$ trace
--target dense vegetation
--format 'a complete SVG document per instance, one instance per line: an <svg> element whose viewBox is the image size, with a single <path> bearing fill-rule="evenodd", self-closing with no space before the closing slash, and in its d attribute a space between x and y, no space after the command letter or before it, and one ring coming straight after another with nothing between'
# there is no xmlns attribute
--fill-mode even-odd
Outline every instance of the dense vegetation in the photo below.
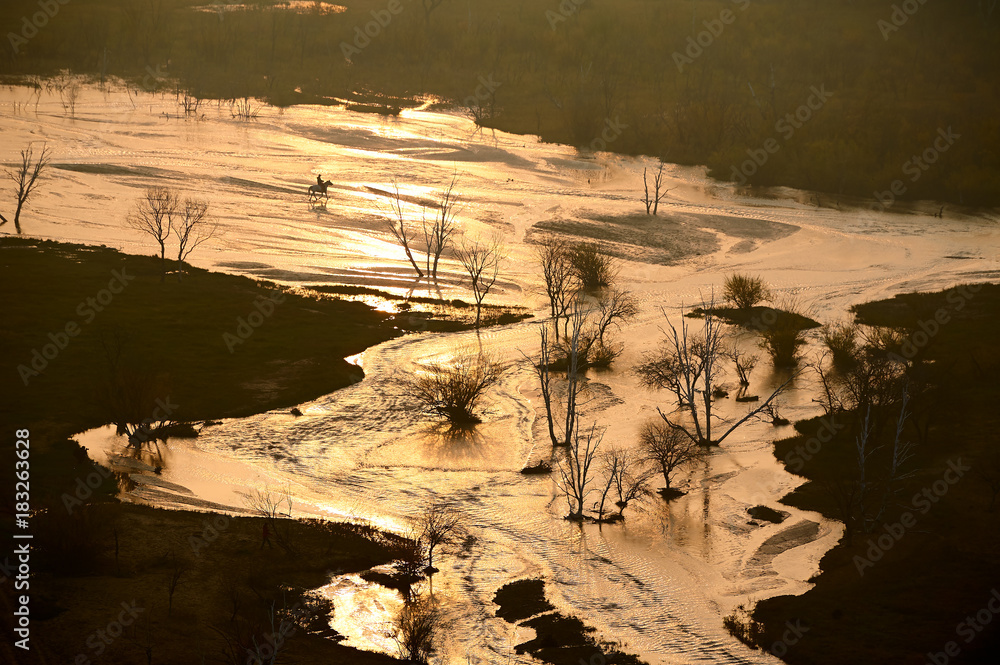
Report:
<svg viewBox="0 0 1000 665"><path fill-rule="evenodd" d="M878 0L836 0L831 2L646 0L509 0L445 1L428 14L430 2L358 0L340 12L320 5L303 11L271 10L272 0L245 3L250 9L232 12L200 0L72 0L25 42L3 38L0 75L55 74L66 67L80 73L124 76L149 89L182 86L200 97L230 99L254 96L276 104L331 103L334 96L370 102L374 93L402 97L431 93L469 108L480 124L593 148L657 156L674 163L707 165L714 177L757 185L787 185L868 199L898 182L893 199L934 199L968 205L996 205L1000 200L1000 128L994 120L1000 89L994 70L1000 45L1000 14L994 3L971 0L913 3L914 13L893 15L892 4ZM18 35L39 6L36 0L13 0L0 6L0 26ZM951 128L957 136L944 150L934 140ZM932 150L925 165L910 160ZM785 118L799 111L805 123Z"/></svg>
<svg viewBox="0 0 1000 665"><path fill-rule="evenodd" d="M823 557L816 587L803 595L773 598L758 604L754 616L764 624L750 631L754 641L793 665L836 662L909 662L994 663L1000 646L1000 632L993 618L1000 550L997 498L1000 493L1000 453L996 447L998 386L996 380L1000 359L995 341L1000 309L1000 285L981 285L928 294L907 294L854 308L859 323L905 331L901 335L877 336L891 341L895 358L907 360L908 369L900 378L910 393L900 439L913 445L897 472L890 471L900 403L880 388L888 374L864 385L854 381L870 401L874 447L868 449L868 479L858 483L858 441L866 424L860 410L843 410L796 424L799 436L776 443L775 454L790 470L811 480L784 499L786 503L825 514L847 525L844 539ZM890 489L877 517L877 497L884 487ZM841 362L837 373L844 377L855 371ZM788 632L790 624L805 629L803 636ZM858 510L863 501L869 510Z"/></svg>

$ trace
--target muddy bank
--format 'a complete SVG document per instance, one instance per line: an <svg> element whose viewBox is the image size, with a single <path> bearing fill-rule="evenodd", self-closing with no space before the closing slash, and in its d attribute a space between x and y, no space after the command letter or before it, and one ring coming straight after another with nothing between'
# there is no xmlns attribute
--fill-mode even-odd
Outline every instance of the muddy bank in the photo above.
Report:
<svg viewBox="0 0 1000 665"><path fill-rule="evenodd" d="M773 221L744 219L719 215L687 214L667 210L657 216L638 214L617 216L593 214L587 216L543 220L536 223L529 232L528 239L534 242L553 237L571 242L583 241L597 244L605 252L617 257L643 263L662 265L673 265L690 258L712 254L724 247L738 253L751 252L761 244L787 237L799 230L796 226Z"/></svg>

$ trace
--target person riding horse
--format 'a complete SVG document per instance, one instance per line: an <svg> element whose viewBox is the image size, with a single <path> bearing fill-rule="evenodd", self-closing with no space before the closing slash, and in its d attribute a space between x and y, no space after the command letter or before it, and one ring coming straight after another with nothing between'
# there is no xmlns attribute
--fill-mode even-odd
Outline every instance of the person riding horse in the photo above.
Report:
<svg viewBox="0 0 1000 665"><path fill-rule="evenodd" d="M329 199L327 191L332 182L329 180L324 181L321 175L317 175L317 184L312 185L308 188L309 198L310 201L317 200L321 197L325 199Z"/></svg>

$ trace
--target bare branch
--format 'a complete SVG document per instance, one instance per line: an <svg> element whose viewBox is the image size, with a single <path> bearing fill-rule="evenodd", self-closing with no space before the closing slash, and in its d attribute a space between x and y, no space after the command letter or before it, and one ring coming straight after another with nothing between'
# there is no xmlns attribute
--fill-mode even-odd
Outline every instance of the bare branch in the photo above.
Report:
<svg viewBox="0 0 1000 665"><path fill-rule="evenodd" d="M497 280L502 262L506 257L506 249L503 244L501 235L497 234L485 242L473 241L465 241L457 253L458 258L470 279L470 284L476 303L476 313L475 328L480 327L482 303Z"/></svg>
<svg viewBox="0 0 1000 665"><path fill-rule="evenodd" d="M185 200L177 223L173 228L173 232L178 242L178 252L177 259L179 264L183 264L187 257L201 244L218 234L219 228L217 224L210 221L208 214L208 202L189 198Z"/></svg>
<svg viewBox="0 0 1000 665"><path fill-rule="evenodd" d="M44 170L50 163L51 152L48 147L43 145L42 151L35 161L33 145L29 143L28 147L21 150L21 163L13 170L6 170L6 174L15 183L17 204L14 219L15 228L17 233L21 233L20 218L21 211L35 190L39 178ZM7 219L1 219L0 226L6 223Z"/></svg>
<svg viewBox="0 0 1000 665"><path fill-rule="evenodd" d="M393 193L388 196L392 215L387 215L388 229L403 248L408 259L420 278L424 275L415 260L410 246L411 240L404 212L398 183L394 179L392 183Z"/></svg>
<svg viewBox="0 0 1000 665"><path fill-rule="evenodd" d="M160 248L161 268L161 282L165 277L166 268L165 259L165 245L172 232L174 220L178 210L179 201L177 195L167 188L161 187L153 187L146 190L144 197L139 200L126 219L128 226L154 239Z"/></svg>

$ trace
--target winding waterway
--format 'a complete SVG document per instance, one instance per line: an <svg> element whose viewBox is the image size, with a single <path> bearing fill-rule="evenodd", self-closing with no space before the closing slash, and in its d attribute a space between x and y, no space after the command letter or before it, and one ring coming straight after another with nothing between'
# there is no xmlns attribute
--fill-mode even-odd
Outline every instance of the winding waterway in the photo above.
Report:
<svg viewBox="0 0 1000 665"><path fill-rule="evenodd" d="M687 495L668 504L656 498L629 512L625 524L581 527L561 519L567 509L550 477L523 477L520 468L551 454L539 421L539 396L530 371L519 365L483 402L484 422L473 434L451 435L419 413L398 378L423 365L484 347L513 362L537 349L537 325L547 314L530 238L555 230L614 242L625 257L620 280L640 298L642 313L619 334L627 346L614 371L590 375L583 420L607 427L604 445L634 446L638 424L668 402L664 394L643 389L627 369L658 344L664 316L706 298L732 270L760 273L777 291L823 323L846 317L850 305L907 291L944 289L957 283L997 278L997 216L946 212L944 218L815 207L805 193L788 191L773 199L749 198L706 177L700 168L665 166L670 193L660 205L661 222L638 221L643 170L654 160L594 154L521 136L478 130L461 115L415 109L393 119L321 107L263 108L256 122L236 121L226 105L204 104L196 118L183 117L173 96L84 87L71 115L57 95L17 87L0 90L0 162L13 163L25 143L45 141L53 152L53 174L22 217L26 232L37 237L114 246L136 254L152 249L122 223L130 204L151 184L167 184L183 195L205 197L225 231L190 257L196 266L293 283L364 284L422 296L438 290L418 281L382 223L393 181L412 200L431 200L457 175L460 231L471 238L499 231L511 251L499 291L489 301L526 305L538 318L477 333L412 334L372 347L354 360L366 372L364 381L303 405L301 418L277 411L207 427L198 440L169 442L160 486L141 484L134 498L166 506L242 506L241 490L267 488L290 492L296 513L361 518L398 530L431 501L446 501L462 512L475 542L468 550L445 552L433 584L450 617L445 662L530 662L510 654L516 638L490 602L497 587L515 578L543 575L551 601L651 663L765 663L778 659L746 648L723 630L721 618L743 601L806 591L822 556L841 537L841 524L777 504L799 481L772 458L771 441L792 431L764 423L749 424L679 480ZM392 607L386 595L339 580L337 624L361 648L385 647L377 626ZM815 414L811 380L804 374L782 400L782 415L793 420ZM791 514L781 525L751 523L745 509L758 503L784 509ZM439 287L445 297L466 297L455 262L445 259ZM104 428L80 437L94 453L112 454L121 444ZM320 174L334 182L325 206L307 204L305 189ZM763 361L753 375L753 392L763 393L782 379ZM742 406L722 399L717 407L724 416L742 413ZM406 213L417 222L421 209L413 205ZM819 353L812 337L805 354Z"/></svg>

